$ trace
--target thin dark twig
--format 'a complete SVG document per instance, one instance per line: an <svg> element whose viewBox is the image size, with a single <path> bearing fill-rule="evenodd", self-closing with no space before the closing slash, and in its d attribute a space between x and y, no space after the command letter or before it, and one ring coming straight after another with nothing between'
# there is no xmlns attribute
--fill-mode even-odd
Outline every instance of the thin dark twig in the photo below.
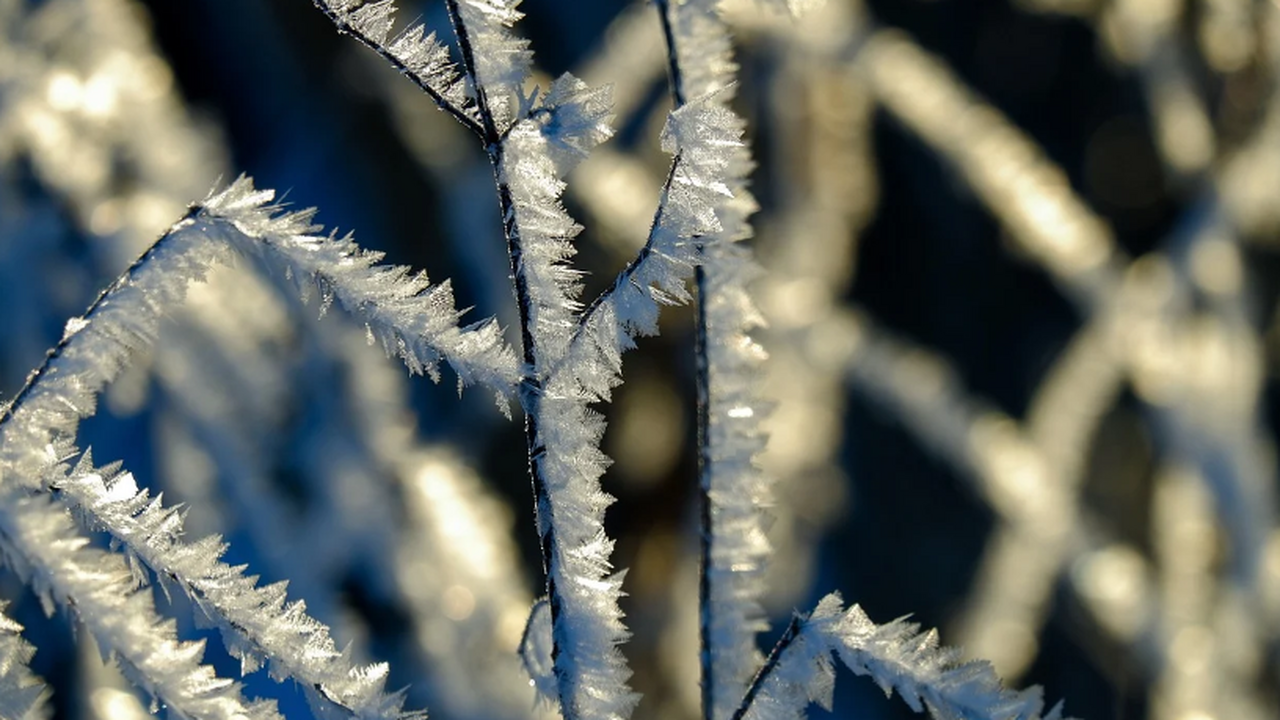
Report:
<svg viewBox="0 0 1280 720"><path fill-rule="evenodd" d="M654 213L645 243L623 270L618 273L610 287L598 294L583 310L579 315L575 329L569 345L570 350L561 361L546 374L548 378L554 377L573 354L573 349L582 339L588 327L601 306L617 295L628 284L634 282L633 278L643 264L653 254L659 230L667 209L669 194L682 157L678 154L673 158L659 196L659 201Z"/></svg>
<svg viewBox="0 0 1280 720"><path fill-rule="evenodd" d="M783 653L792 645L802 629L804 624L804 618L797 614L792 619L783 634L774 646L765 662L753 678L745 693L741 702L729 720L742 720L751 707L760 690L780 663Z"/></svg>
<svg viewBox="0 0 1280 720"><path fill-rule="evenodd" d="M710 371L707 320L708 281L702 260L703 246L699 241L697 250L700 261L695 268L695 402L699 499L700 550L699 567L699 636L703 720L713 720L716 693L721 689L715 686L710 639L712 621L710 566L712 562L714 536L711 498L710 399ZM670 91L675 108L683 107L687 98L673 21L674 7L666 0L654 0L658 10L662 29L667 48L667 64Z"/></svg>
<svg viewBox="0 0 1280 720"><path fill-rule="evenodd" d="M481 129L480 135L492 160L496 152L500 155L500 137L488 98L487 90L480 81L478 76L475 50L468 30L461 17L458 0L446 0L446 8L458 43L465 75L470 81L476 97L475 101Z"/></svg>
<svg viewBox="0 0 1280 720"><path fill-rule="evenodd" d="M593 299L580 314L573 341L576 342L598 308L612 297L618 293L621 287L630 282L632 277L648 257L652 254L660 226L666 211L669 194L682 158L678 153L672 161L660 193L660 198L652 220L645 244L622 271L617 276L611 286Z"/></svg>
<svg viewBox="0 0 1280 720"><path fill-rule="evenodd" d="M673 25L671 21L672 8L667 0L653 0L658 9L663 33L667 49L667 68L670 82L669 87L675 108L682 107L686 102L686 93L682 71L679 60Z"/></svg>
<svg viewBox="0 0 1280 720"><path fill-rule="evenodd" d="M469 113L467 105L459 106L444 96L442 92L395 57L384 45L373 40L346 21L321 0L313 0L313 4L333 22L341 34L349 35L376 53L402 74L408 78L431 98L439 108L447 113L480 138L484 139L484 129L476 118Z"/></svg>

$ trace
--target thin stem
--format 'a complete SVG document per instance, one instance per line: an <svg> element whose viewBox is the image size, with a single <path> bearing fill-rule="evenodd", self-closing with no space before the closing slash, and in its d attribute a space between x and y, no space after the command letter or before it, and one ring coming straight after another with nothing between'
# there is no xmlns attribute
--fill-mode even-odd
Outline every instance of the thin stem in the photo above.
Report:
<svg viewBox="0 0 1280 720"><path fill-rule="evenodd" d="M536 525L539 533L540 549L553 631L551 655L563 720L578 720L568 675L562 666L561 649L555 630L561 616L561 598L555 582L552 567L557 545L551 500L543 464L547 453L545 443L541 440L538 426L544 387L543 380L537 372L538 357L533 330L534 303L523 258L523 248L513 195L505 173L505 131L498 130L487 93L477 74L475 49L460 12L458 0L446 0L446 8L457 39L465 72L475 91L483 138L494 174L512 278L518 307L524 372L520 382L519 395L525 418L525 435Z"/></svg>
<svg viewBox="0 0 1280 720"><path fill-rule="evenodd" d="M460 107L445 97L441 91L434 87L424 78L414 72L391 53L386 47L359 31L321 0L313 0L313 4L333 22L340 33L349 35L375 52L426 93L436 104L441 109L453 117L465 127L479 137L484 138L484 129L474 116L468 113L466 106Z"/></svg>
<svg viewBox="0 0 1280 720"><path fill-rule="evenodd" d="M570 350L556 366L547 373L548 378L553 377L559 372L564 363L574 356L574 349L581 340L595 315L603 305L620 293L622 288L633 282L633 277L639 270L654 251L660 227L667 209L669 194L682 158L678 153L673 159L661 190L657 207L644 245L621 272L619 272L611 286L597 295L580 313L574 332L569 344Z"/></svg>
<svg viewBox="0 0 1280 720"><path fill-rule="evenodd" d="M683 75L678 56L677 46L671 16L673 12L668 0L653 0L658 9L663 33L667 49L667 68L669 76L669 88L675 108L682 107L686 102L686 93L684 85Z"/></svg>
<svg viewBox="0 0 1280 720"><path fill-rule="evenodd" d="M704 266L700 264L695 269L695 282L697 293L695 311L695 376L697 459L700 492L699 521L701 539L699 575L700 637L700 657L702 668L703 720L713 720L715 695L720 688L715 688L710 637L713 620L711 573L714 534L711 490L710 409L710 369L707 326L707 286Z"/></svg>
<svg viewBox="0 0 1280 720"><path fill-rule="evenodd" d="M135 273L146 264L149 260L174 233L181 226L195 218L204 208L198 204L192 204L183 216L171 226L119 276L109 286L102 290L80 317L80 321L90 321L112 295L127 285ZM28 375L22 386L9 404L0 409L0 429L10 422L34 389L48 372L51 365L60 358L74 337L74 333L66 333L53 348L49 350L40 366Z"/></svg>
<svg viewBox="0 0 1280 720"><path fill-rule="evenodd" d="M701 696L703 720L713 720L716 692L710 636L713 619L711 577L714 538L713 509L711 500L710 397L710 370L707 322L708 283L704 265L701 260L695 268L695 401L697 456L699 487L699 516L700 546L699 569L699 638L701 673ZM670 91L674 107L678 109L686 104L686 92L672 16L675 10L668 0L654 0L658 10L662 29L667 48L667 61ZM698 257L702 259L704 246L698 243Z"/></svg>
<svg viewBox="0 0 1280 720"><path fill-rule="evenodd" d="M480 136L485 143L491 159L496 163L495 152L501 158L500 149L495 151L495 146L501 146L501 139L485 88L478 77L475 50L468 31L461 17L458 0L446 0L446 7L459 47L466 76L470 81L476 95L476 104L481 127ZM495 172L500 170L499 165L495 164ZM505 182L499 180L500 186L505 186Z"/></svg>
<svg viewBox="0 0 1280 720"><path fill-rule="evenodd" d="M803 627L804 619L799 615L795 615L782 635L774 646L765 662L753 678L743 697L742 701L729 720L742 720L750 709L762 687L779 664L783 654L793 643L798 636Z"/></svg>
<svg viewBox="0 0 1280 720"><path fill-rule="evenodd" d="M629 283L634 275L653 251L660 226L666 211L669 194L682 158L678 153L673 159L660 193L659 201L652 220L645 244L618 275L612 285L593 299L580 314L575 333L571 343L576 342L590 322L598 308L619 292L622 287Z"/></svg>

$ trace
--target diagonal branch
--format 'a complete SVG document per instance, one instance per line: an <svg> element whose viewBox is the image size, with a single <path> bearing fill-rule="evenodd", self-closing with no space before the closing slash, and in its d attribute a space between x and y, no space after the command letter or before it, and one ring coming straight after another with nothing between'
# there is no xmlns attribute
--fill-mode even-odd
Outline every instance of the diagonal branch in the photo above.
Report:
<svg viewBox="0 0 1280 720"><path fill-rule="evenodd" d="M204 642L182 642L177 637L174 623L158 616L151 593L132 588L132 576L121 556L92 547L66 514L45 495L29 495L19 482L27 479L8 475L0 483L0 550L7 564L29 581L51 612L53 600L74 612L104 651L114 653L128 677L179 716L202 720L283 720L272 702L244 700L238 683L217 676L211 667L199 664Z"/></svg>
<svg viewBox="0 0 1280 720"><path fill-rule="evenodd" d="M492 321L460 329L448 283L432 287L423 273L411 275L406 268L376 264L382 255L359 248L349 237L318 236L309 211L283 215L274 214L273 191L255 191L251 181L244 177L193 208L92 303L84 315L68 322L64 336L0 414L0 462L21 463L15 455L25 448L44 448L57 438L73 437L79 418L93 414L95 395L120 372L134 349L153 342L164 308L183 299L188 284L200 280L211 265L231 260L235 253L258 258L294 281L304 295L319 292L323 311L335 300L365 324L370 338L379 340L388 353L397 354L413 372L435 375L440 359L450 363L462 382L482 382L502 396L509 395L519 374L519 364Z"/></svg>
<svg viewBox="0 0 1280 720"><path fill-rule="evenodd" d="M188 545L181 540L182 516L136 489L128 475L106 479L86 461L66 478L50 476L50 468L68 455L80 418L92 414L96 394L122 370L135 348L153 342L165 308L181 300L189 284L199 280L211 265L231 259L235 253L256 258L293 280L305 294L319 292L323 309L335 300L365 322L369 335L400 356L412 371L434 374L440 359L450 362L463 382L483 382L505 397L514 385L520 366L492 323L461 329L447 284L432 287L423 275L376 264L381 255L361 250L349 238L315 236L309 212L275 216L271 191L257 191L245 177L193 208L92 303L84 315L69 322L63 338L0 414L0 468L12 471L13 492L57 490L96 529L105 529L133 555L183 588L228 638L228 646L249 669L265 658L276 669L303 681L316 702L338 705L357 718L387 718L400 716L401 695L382 693L384 667L358 668L334 648L326 627L306 615L300 602L285 606L284 586L256 587L256 580L219 561L224 546L214 537ZM66 585L70 580L54 577L55 593L76 598L103 592L99 585ZM11 541L17 548L30 529L23 516L9 519Z"/></svg>
<svg viewBox="0 0 1280 720"><path fill-rule="evenodd" d="M434 33L425 34L423 25L413 26L389 45L387 40L396 7L386 0L363 5L357 0L312 0L316 7L332 21L340 33L349 35L379 55L426 93L439 107L479 137L484 138L484 130L476 118L474 102L467 96L465 83L450 59L447 48L436 40Z"/></svg>
<svg viewBox="0 0 1280 720"><path fill-rule="evenodd" d="M318 716L329 717L337 715L370 720L394 720L402 717L403 693L385 693L386 663L358 668L345 652L338 651L326 625L307 615L304 601L286 602L286 582L259 587L256 576L245 576L245 565L231 566L219 559L228 547L218 535L185 542L183 513L138 487L129 473L95 467L88 452L71 468L61 466L45 476L44 488L69 505L90 530L105 530L132 560L139 561L154 572L166 588L175 584L191 599L197 620L219 628L229 653L241 661L242 673L252 672L268 661L273 679L292 678L310 690L307 695Z"/></svg>

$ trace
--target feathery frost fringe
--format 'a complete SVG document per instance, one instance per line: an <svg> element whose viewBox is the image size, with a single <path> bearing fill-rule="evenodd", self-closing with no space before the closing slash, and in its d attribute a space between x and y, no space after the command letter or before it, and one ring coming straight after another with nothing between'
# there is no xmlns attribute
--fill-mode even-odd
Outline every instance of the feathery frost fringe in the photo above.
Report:
<svg viewBox="0 0 1280 720"><path fill-rule="evenodd" d="M1000 718L1004 720L1062 720L1061 702L1046 713L1039 687L1017 692L1005 689L988 663L981 661L961 662L959 650L939 646L936 631L919 632L919 628L900 619L884 625L875 625L856 604L844 611L839 593L827 595L808 618L797 617L753 685L746 705L735 716L735 720L799 720L810 701L830 710L834 687L833 654L857 675L868 676L889 696L895 689L915 712L927 712L938 720L971 720L975 718Z"/></svg>
<svg viewBox="0 0 1280 720"><path fill-rule="evenodd" d="M121 556L91 547L88 538L80 534L68 514L43 495L29 495L10 474L0 480L0 549L6 561L38 594L50 613L55 601L72 610L105 653L114 654L127 678L182 717L203 720L283 720L272 701L245 701L237 682L216 676L212 668L200 664L204 642L179 642L173 621L158 616L150 591L135 589L133 577Z"/></svg>
<svg viewBox="0 0 1280 720"><path fill-rule="evenodd" d="M700 482L704 498L703 612L705 697L711 707L703 709L714 720L728 719L763 660L755 636L768 627L759 599L763 592L764 566L771 551L764 529L762 508L770 502L770 483L754 462L766 444L761 424L769 408L758 393L765 352L749 335L765 323L746 287L760 272L749 249L736 243L752 235L748 218L758 207L745 185L753 165L747 148L740 143L718 150L726 178L725 197L714 207L721 229L702 238L701 331L717 342L707 342L707 415ZM728 117L724 124L739 136L745 123L728 109L736 70L729 33L714 0L674 1L667 12L675 58L679 96L703 96Z"/></svg>
<svg viewBox="0 0 1280 720"><path fill-rule="evenodd" d="M460 329L449 283L431 287L423 273L409 274L407 268L375 265L382 255L362 250L351 239L313 235L317 228L309 223L312 211L273 216L272 190L254 190L251 180L242 177L192 210L95 301L85 316L69 321L63 339L8 407L0 408L0 462L12 465L21 477L39 477L42 450L59 438L73 438L79 419L93 414L96 394L121 371L133 350L153 343L164 308L183 299L189 283L201 280L211 264L230 261L233 250L259 258L294 281L305 298L318 289L322 313L335 299L366 324L370 340L378 339L388 353L398 354L412 372L438 377L438 360L449 361L462 383L480 382L497 391L501 408L519 377L519 364L495 323L488 321ZM36 467L26 466L20 455L35 452Z"/></svg>
<svg viewBox="0 0 1280 720"><path fill-rule="evenodd" d="M39 720L49 715L46 701L50 692L41 680L30 671L28 664L36 649L21 637L22 626L2 613L7 603L0 602L0 717L9 720Z"/></svg>
<svg viewBox="0 0 1280 720"><path fill-rule="evenodd" d="M631 672L617 646L629 638L618 603L624 573L611 573L610 557L615 543L603 532L604 511L614 499L601 490L599 480L609 460L598 448L605 425L603 417L589 408L586 400L572 394L572 382L549 382L538 406L538 444L546 449L538 459L547 495L540 499L539 530L547 550L547 572L553 622L552 635L556 652L554 671L563 717L596 720L626 720L639 698L626 685Z"/></svg>
<svg viewBox="0 0 1280 720"><path fill-rule="evenodd" d="M219 235L242 253L261 256L269 267L283 269L306 299L314 288L320 292L322 313L334 300L366 325L369 338L378 340L389 355L397 355L413 374L426 374L438 382L438 363L443 358L458 375L460 385L480 383L496 391L501 407L519 379L519 365L513 350L503 342L501 329L490 318L460 329L458 322L463 313L456 310L449 280L432 287L424 272L412 273L407 267L378 265L383 254L361 249L348 234L344 237L316 235L320 228L309 223L314 209L277 216L273 190L255 191L251 180L243 176L222 192L205 201L191 231Z"/></svg>
<svg viewBox="0 0 1280 720"><path fill-rule="evenodd" d="M707 345L710 372L709 455L703 483L711 511L710 555L706 566L710 611L708 644L712 660L714 718L728 718L738 695L762 661L755 635L769 627L759 600L764 591L765 566L772 549L765 533L763 508L771 501L770 480L755 464L767 441L760 424L770 408L759 396L761 366L767 354L747 333L762 323L745 287L760 272L749 251L739 246L720 245L707 248L705 261L706 327L709 337L720 339Z"/></svg>
<svg viewBox="0 0 1280 720"><path fill-rule="evenodd" d="M448 112L474 132L480 133L480 123L473 100L473 94L456 64L451 60L448 48L438 41L434 32L428 32L423 24L413 25L395 38L390 38L397 9L392 0L382 0L365 4L364 0L313 0L316 6L332 20L340 32L348 34L379 54L424 91L444 110Z"/></svg>
<svg viewBox="0 0 1280 720"><path fill-rule="evenodd" d="M216 534L191 543L183 542L183 514L137 486L132 476L115 466L96 468L88 451L71 467L61 464L48 473L47 486L63 499L91 530L109 532L113 543L122 547L131 566L135 585L142 585L147 580L143 565L155 572L166 592L175 584L192 600L198 625L219 628L228 652L241 661L241 674L256 671L267 660L272 678L280 682L291 677L308 689L308 699L319 717L401 718L402 693L385 694L386 663L357 668L347 653L338 651L325 625L307 615L304 601L286 602L287 581L258 587L257 577L244 575L245 566L229 566L219 560L228 546ZM64 457L75 455L74 448L65 448Z"/></svg>

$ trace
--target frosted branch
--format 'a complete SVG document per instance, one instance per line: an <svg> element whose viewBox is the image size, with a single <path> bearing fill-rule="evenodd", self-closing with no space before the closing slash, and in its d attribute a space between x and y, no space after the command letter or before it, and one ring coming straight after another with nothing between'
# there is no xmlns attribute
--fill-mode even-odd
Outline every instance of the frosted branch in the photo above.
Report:
<svg viewBox="0 0 1280 720"><path fill-rule="evenodd" d="M698 240L723 230L716 208L733 196L729 188L732 150L742 146L741 128L731 113L710 98L702 98L671 113L663 133L663 149L674 155L646 243L608 289L598 296L579 316L564 362L553 371L557 376L563 373L578 380L581 392L593 399L609 399L610 389L620 381L621 353L633 347L635 337L657 335L660 306L687 303L691 298L686 285L698 260ZM591 367L613 368L612 372L588 372Z"/></svg>
<svg viewBox="0 0 1280 720"><path fill-rule="evenodd" d="M55 601L75 613L105 653L112 653L121 661L121 669L128 678L181 716L202 720L283 720L272 702L248 702L242 697L239 684L216 676L212 668L200 664L203 642L179 642L173 622L162 619L156 612L150 591L134 589L133 577L121 556L91 547L69 517L46 496L28 496L11 474L0 488L0 548L7 563L29 582L51 613Z"/></svg>
<svg viewBox="0 0 1280 720"><path fill-rule="evenodd" d="M979 718L1007 720L1062 720L1060 703L1046 713L1039 686L1018 692L1005 689L989 665L982 661L960 662L960 651L939 646L936 631L919 632L918 626L899 620L883 625L874 624L857 605L843 611L840 595L834 592L823 599L810 616L798 619L780 642L768 664L755 679L733 720L780 720L803 717L805 707L812 702L830 710L834 688L833 655L855 674L872 678L888 696L896 691L915 712L927 712L937 720L972 720Z"/></svg>
<svg viewBox="0 0 1280 720"><path fill-rule="evenodd" d="M611 573L609 558L613 544L603 532L603 514L612 499L600 489L599 478L608 462L598 448L604 428L602 417L590 410L575 378L550 375L556 361L564 356L577 323L577 274L564 262L574 251L569 241L579 230L560 205L561 174L606 134L600 96L589 92L576 80L562 78L528 118L517 122L490 153L498 177L498 190L521 321L524 358L532 373L521 382L521 399L526 415L526 438L537 511L552 630L552 660L561 710L565 718L627 718L637 699L627 686L630 671L617 647L627 636L618 603L623 575Z"/></svg>
<svg viewBox="0 0 1280 720"><path fill-rule="evenodd" d="M747 217L758 208L745 186L753 161L740 138L744 122L728 109L738 65L733 61L731 39L715 3L709 0L672 3L660 0L657 5L668 53L671 95L677 107L696 96L711 122L672 123L666 142L712 138L703 146L694 145L679 155L693 166L714 162L716 196L707 205L717 227L696 237L696 304L695 343L701 554L699 589L703 718L721 720L731 714L736 699L762 661L754 635L768 627L758 602L763 590L764 563L771 550L764 531L762 509L769 501L769 480L757 469L756 458L766 443L760 424L768 409L757 391L765 353L749 334L764 323L746 287L760 272L749 249L734 243L752 235Z"/></svg>
<svg viewBox="0 0 1280 720"><path fill-rule="evenodd" d="M382 254L361 249L350 237L322 236L315 234L320 228L308 224L313 211L274 216L274 207L267 205L275 196L271 190L256 191L248 178L242 178L204 203L191 231L219 237L244 254L261 256L271 268L279 269L296 282L305 299L312 288L320 292L322 313L334 300L366 325L370 337L379 341L388 354L398 355L413 374L427 374L438 381L437 364L442 359L452 367L463 384L480 383L504 397L511 393L519 375L519 365L511 348L504 343L499 326L487 319L463 328L457 325L462 313L456 310L449 281L432 286L423 272L414 274L404 266L379 265Z"/></svg>
<svg viewBox="0 0 1280 720"><path fill-rule="evenodd" d="M533 58L527 41L512 34L509 29L524 15L517 10L520 0L445 0L462 53L463 65L474 87L485 141L491 143L521 117L523 108L522 85L531 72Z"/></svg>
<svg viewBox="0 0 1280 720"><path fill-rule="evenodd" d="M335 711L365 720L401 718L402 695L384 693L387 664L357 668L347 653L337 650L326 626L308 615L304 601L286 602L287 581L259 587L256 576L245 576L245 566L230 566L220 560L227 546L218 535L191 542L184 541L183 513L138 487L131 474L111 468L94 468L91 454L85 453L72 469L62 465L45 484L70 506L91 530L106 531L136 567L139 562L152 570L165 587L177 586L192 600L198 623L219 628L229 653L241 661L242 674L252 672L268 661L272 677L280 682L289 677L316 692L307 693L319 717L332 717ZM145 575L139 572L134 579L145 580Z"/></svg>
<svg viewBox="0 0 1280 720"><path fill-rule="evenodd" d="M189 545L181 542L181 516L136 488L128 475L106 477L85 463L60 481L46 478L49 463L66 456L65 445L74 437L79 419L93 413L96 394L121 371L133 351L153 342L163 309L182 299L189 283L200 279L210 265L230 259L233 250L258 257L293 279L303 292L318 291L326 308L334 299L366 322L370 337L380 339L387 350L397 352L413 371L433 373L440 357L451 361L463 381L483 381L501 393L510 392L519 366L492 323L460 330L447 284L432 288L422 275L410 276L405 269L376 266L379 255L361 250L349 239L313 236L308 213L272 216L271 191L257 191L243 178L190 211L77 319L70 321L63 339L0 416L0 461L12 468L24 484L45 477L42 489L56 488L89 519L91 526L108 530L132 555L182 587L205 615L225 632L231 652L241 658L247 672L269 658L276 677L294 676L324 698L363 718L397 717L401 698L381 693L385 667L358 668L334 648L323 625L306 616L302 603L285 604L284 586L256 587L256 580L219 561L224 546L214 537Z"/></svg>
<svg viewBox="0 0 1280 720"><path fill-rule="evenodd" d="M520 366L491 321L459 329L449 284L431 286L423 273L411 275L405 267L376 265L382 255L362 250L349 238L315 236L310 211L273 216L273 191L255 191L250 180L243 177L221 192L196 205L94 302L82 317L69 321L63 338L8 405L0 411L0 461L22 464L16 454L45 447L58 437L73 437L80 418L93 414L96 394L119 373L134 350L152 343L165 308L183 299L189 282L201 280L211 264L230 261L234 251L258 258L292 278L304 295L319 291L322 311L335 300L366 324L370 339L380 340L386 352L398 354L412 372L436 375L437 362L443 358L455 369L461 382L481 382L505 397L515 385Z"/></svg>

